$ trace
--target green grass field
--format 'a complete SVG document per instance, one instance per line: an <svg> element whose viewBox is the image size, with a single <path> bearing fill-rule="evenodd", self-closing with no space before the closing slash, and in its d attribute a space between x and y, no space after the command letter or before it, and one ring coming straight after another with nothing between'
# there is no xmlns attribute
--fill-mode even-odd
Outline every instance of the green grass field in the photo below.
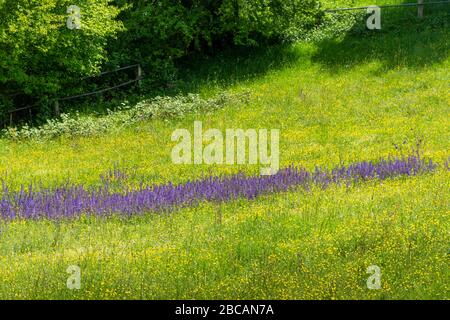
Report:
<svg viewBox="0 0 450 320"><path fill-rule="evenodd" d="M441 165L435 174L362 183L355 186L292 192L261 197L255 200L237 200L222 205L206 203L167 215L150 214L128 218L81 218L73 220L0 222L0 299L377 299L450 299L449 255L450 251L450 172ZM223 91L251 93L248 104L230 105L214 113L190 115L170 121L154 120L93 137L61 138L49 141L20 141L0 140L0 174L4 183L14 189L33 181L49 187L69 181L95 187L101 174L116 166L134 172L130 184L180 182L210 174L257 173L259 166L242 165L238 166L174 165L171 160L171 133L178 128L192 129L194 120L202 121L205 128L280 129L280 165L328 166L407 153L419 144L424 155L442 164L448 159L450 147L450 34L449 29L411 25L394 33L347 37L316 43L301 43L254 49L241 49L187 62L182 75L186 84L183 90L211 97ZM66 288L69 265L78 265L82 271L80 291ZM369 290L366 284L371 264L381 268L381 290Z"/></svg>

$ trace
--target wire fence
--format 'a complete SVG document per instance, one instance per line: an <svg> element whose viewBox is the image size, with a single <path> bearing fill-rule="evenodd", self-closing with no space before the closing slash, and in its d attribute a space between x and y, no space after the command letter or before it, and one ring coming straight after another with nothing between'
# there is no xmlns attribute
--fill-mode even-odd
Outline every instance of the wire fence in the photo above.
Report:
<svg viewBox="0 0 450 320"><path fill-rule="evenodd" d="M408 26L412 28L420 27L420 25L425 26L425 21L427 25L442 26L448 24L450 15L450 0L444 0L423 2L423 0L418 0L417 2L405 3L397 3L366 6L331 8L324 10L326 14L333 22L332 26L351 35L364 36L369 32L373 32L373 30L395 32L402 26ZM324 26L329 28L329 25Z"/></svg>
<svg viewBox="0 0 450 320"><path fill-rule="evenodd" d="M385 8L391 8L410 7L427 6L431 5L444 4L450 4L450 1L439 1L423 2L419 2L420 0L418 2L410 3L384 4L386 5L377 5L377 7L382 9ZM351 11L352 10L362 10L368 8L372 6L364 6L360 7L342 8L326 9L325 12Z"/></svg>
<svg viewBox="0 0 450 320"><path fill-rule="evenodd" d="M135 64L131 65L122 67L109 71L102 72L97 75L86 77L79 80L81 81L86 80L94 78L98 78L106 75L132 69L135 69L136 78L123 82L119 84L98 90L71 96L58 98L54 99L54 112L55 116L60 116L60 102L68 101L87 97L101 94L110 91L114 90L136 83L140 84L144 77L143 76L142 68L140 64ZM10 126L13 124L14 116L13 115L27 110L31 121L32 115L31 111L39 105L37 104L33 104L22 107L13 109L8 111L9 117L9 122ZM21 95L21 93L14 93L9 95L10 98L16 97Z"/></svg>
<svg viewBox="0 0 450 320"><path fill-rule="evenodd" d="M122 83L117 85L91 92L81 94L62 98L57 99L57 101L65 101L72 100L84 97L95 95L109 91L126 86L133 83L140 82L143 78L142 73L142 69L140 64L134 64L136 65L132 65L116 69L112 71L103 72L96 76L94 77L100 77L109 74L114 73L125 70L135 68L136 70L136 78ZM85 78L83 79L88 79L93 77L87 77L89 78Z"/></svg>

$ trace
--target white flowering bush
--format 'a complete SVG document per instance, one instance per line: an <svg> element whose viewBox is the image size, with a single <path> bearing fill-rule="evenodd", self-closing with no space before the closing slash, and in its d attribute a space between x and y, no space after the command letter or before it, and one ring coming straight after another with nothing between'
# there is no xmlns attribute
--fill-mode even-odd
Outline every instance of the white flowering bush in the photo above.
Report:
<svg viewBox="0 0 450 320"><path fill-rule="evenodd" d="M167 97L157 97L151 100L143 101L132 107L127 106L122 107L115 111L108 111L108 115L98 116L74 114L62 114L60 118L47 120L46 124L36 127L32 127L25 125L20 128L12 127L2 130L2 136L9 139L16 140L36 139L38 140L55 138L61 136L92 136L107 132L112 130L131 125L138 122L153 119L168 119L180 117L190 114L200 112L210 112L222 108L227 104L244 102L248 100L249 93L231 94L226 92L210 99L204 99L196 94L190 94L185 96Z"/></svg>

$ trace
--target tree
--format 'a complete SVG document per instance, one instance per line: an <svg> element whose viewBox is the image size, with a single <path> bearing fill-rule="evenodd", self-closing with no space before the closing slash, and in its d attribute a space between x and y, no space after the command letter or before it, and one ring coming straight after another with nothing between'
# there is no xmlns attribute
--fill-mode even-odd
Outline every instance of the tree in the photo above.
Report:
<svg viewBox="0 0 450 320"><path fill-rule="evenodd" d="M51 96L59 92L70 79L93 75L99 72L101 64L105 61L107 54L105 49L108 39L114 36L123 29L122 22L115 20L121 10L110 4L108 0L0 0L0 94L6 95L11 92L20 92L40 98ZM77 25L73 28L69 28L71 23ZM79 17L74 9L79 8Z"/></svg>

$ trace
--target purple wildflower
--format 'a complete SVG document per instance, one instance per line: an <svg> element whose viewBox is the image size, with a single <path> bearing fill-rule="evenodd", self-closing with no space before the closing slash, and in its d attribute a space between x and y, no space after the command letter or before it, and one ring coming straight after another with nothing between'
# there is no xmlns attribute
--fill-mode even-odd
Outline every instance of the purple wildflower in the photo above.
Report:
<svg viewBox="0 0 450 320"><path fill-rule="evenodd" d="M11 192L4 184L0 201L0 219L14 219L18 218L33 219L46 218L50 219L78 217L84 214L89 215L105 216L113 214L131 215L152 212L168 212L176 208L195 205L203 201L222 202L240 198L253 199L262 195L302 188L307 189L314 185L325 189L332 184L350 184L373 179L382 180L399 176L411 176L427 172L433 172L437 166L430 160L426 161L414 155L407 158L393 158L383 159L377 162L366 161L354 163L347 166L339 166L331 170L316 167L313 171L308 171L304 168L292 166L286 168L271 176L247 176L241 173L230 176L213 176L198 180L190 181L177 185L170 183L162 185L144 186L143 182L136 190L124 190L120 192L114 192L108 187L111 180L125 180L127 175L116 168L107 177L102 179L103 185L96 189L90 190L78 185L68 185L52 189L41 188L35 191L31 184L26 190L23 186L18 192Z"/></svg>

